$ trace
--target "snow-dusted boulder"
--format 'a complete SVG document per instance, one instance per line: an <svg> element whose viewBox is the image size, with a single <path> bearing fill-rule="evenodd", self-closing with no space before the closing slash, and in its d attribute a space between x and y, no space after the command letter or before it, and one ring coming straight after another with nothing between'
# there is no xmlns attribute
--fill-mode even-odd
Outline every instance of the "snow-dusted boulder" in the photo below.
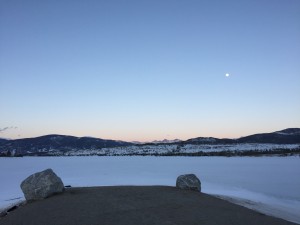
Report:
<svg viewBox="0 0 300 225"><path fill-rule="evenodd" d="M197 176L193 174L184 174L186 175L181 175L178 177L177 178L176 183L176 187L180 189L191 190L200 191L201 193L201 183Z"/></svg>
<svg viewBox="0 0 300 225"><path fill-rule="evenodd" d="M52 169L49 169L33 174L25 179L20 185L25 197L27 201L30 200L37 200L46 198L56 193L59 193L64 191L64 186L62 180L54 173Z"/></svg>

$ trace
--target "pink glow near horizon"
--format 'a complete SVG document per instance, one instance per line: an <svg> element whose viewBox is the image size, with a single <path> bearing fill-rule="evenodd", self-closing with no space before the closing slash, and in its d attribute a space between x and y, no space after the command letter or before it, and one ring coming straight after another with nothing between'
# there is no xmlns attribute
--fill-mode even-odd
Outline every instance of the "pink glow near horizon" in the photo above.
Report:
<svg viewBox="0 0 300 225"><path fill-rule="evenodd" d="M267 133L285 129L285 128L272 129L272 130L268 129L262 130L264 129L248 131L246 130L233 132L229 132L225 130L220 131L216 132L212 131L211 130L207 132L203 131L198 133L194 132L185 133L181 132L163 135L164 134L147 133L135 132L127 133L127 135L122 133L112 132L93 132L95 133L90 132L80 131L75 132L69 131L49 132L37 133L39 132L30 132L26 133L19 130L21 129L13 129L6 132L0 133L0 137L4 138L15 139L28 138L41 136L50 134L67 135L81 137L92 137L104 139L119 140L131 142L135 141L144 142L150 142L156 140L165 140L163 139L171 140L178 139L182 140L186 140L191 138L202 137L229 138L233 139L258 133ZM18 134L22 133L22 135Z"/></svg>

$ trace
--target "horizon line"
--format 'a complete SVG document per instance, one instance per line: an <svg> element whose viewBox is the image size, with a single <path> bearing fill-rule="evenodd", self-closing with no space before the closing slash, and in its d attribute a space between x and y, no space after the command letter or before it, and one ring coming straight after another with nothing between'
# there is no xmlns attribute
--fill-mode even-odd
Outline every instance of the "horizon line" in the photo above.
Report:
<svg viewBox="0 0 300 225"><path fill-rule="evenodd" d="M149 141L139 141L135 140L131 141L126 141L118 139L106 138L97 137L91 136L78 136L66 134L61 134L53 133L42 135L37 136L27 137L22 138L22 137L14 139L10 138L8 138L0 137L0 139L11 140L15 140L28 139L41 137L54 135L61 136L67 136L79 138L92 138L105 140L109 140L126 142L135 143L133 142L142 143L149 143L157 141L165 141L163 140L172 141L177 140L182 141L186 141L190 139L201 138L206 138L225 139L238 139L244 137L253 135L258 134L262 134L273 133L283 131L287 129L300 129L300 128L296 127L291 127L293 128L286 128L279 130L271 132L263 132L250 134L238 137L232 138L220 137L206 136L202 136L192 137L184 140L179 138L173 138L169 139L165 138L161 139L156 139Z"/></svg>

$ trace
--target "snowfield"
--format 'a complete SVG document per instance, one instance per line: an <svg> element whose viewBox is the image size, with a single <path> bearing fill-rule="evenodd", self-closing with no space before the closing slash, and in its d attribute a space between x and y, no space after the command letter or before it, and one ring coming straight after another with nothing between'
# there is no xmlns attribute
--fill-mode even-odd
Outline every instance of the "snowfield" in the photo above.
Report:
<svg viewBox="0 0 300 225"><path fill-rule="evenodd" d="M152 157L148 156L144 157L140 156L128 157L34 157L12 158L0 158L0 178L1 182L0 189L0 208L8 207L10 205L25 199L20 188L20 183L28 176L34 173L51 167L57 175L61 177L65 185L78 186L99 186L122 185L166 185L175 186L177 176L182 174L191 173L195 174L200 178L202 185L202 191L209 194L217 195L235 202L260 211L264 213L276 216L295 222L300 223L300 157L186 157Z"/></svg>

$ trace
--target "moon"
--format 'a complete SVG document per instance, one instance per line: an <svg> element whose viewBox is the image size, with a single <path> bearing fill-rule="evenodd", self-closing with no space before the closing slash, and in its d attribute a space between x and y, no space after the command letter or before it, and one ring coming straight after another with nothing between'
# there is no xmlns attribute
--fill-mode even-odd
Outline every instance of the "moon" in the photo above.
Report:
<svg viewBox="0 0 300 225"><path fill-rule="evenodd" d="M225 76L228 77L229 77L229 73L226 73Z"/></svg>

